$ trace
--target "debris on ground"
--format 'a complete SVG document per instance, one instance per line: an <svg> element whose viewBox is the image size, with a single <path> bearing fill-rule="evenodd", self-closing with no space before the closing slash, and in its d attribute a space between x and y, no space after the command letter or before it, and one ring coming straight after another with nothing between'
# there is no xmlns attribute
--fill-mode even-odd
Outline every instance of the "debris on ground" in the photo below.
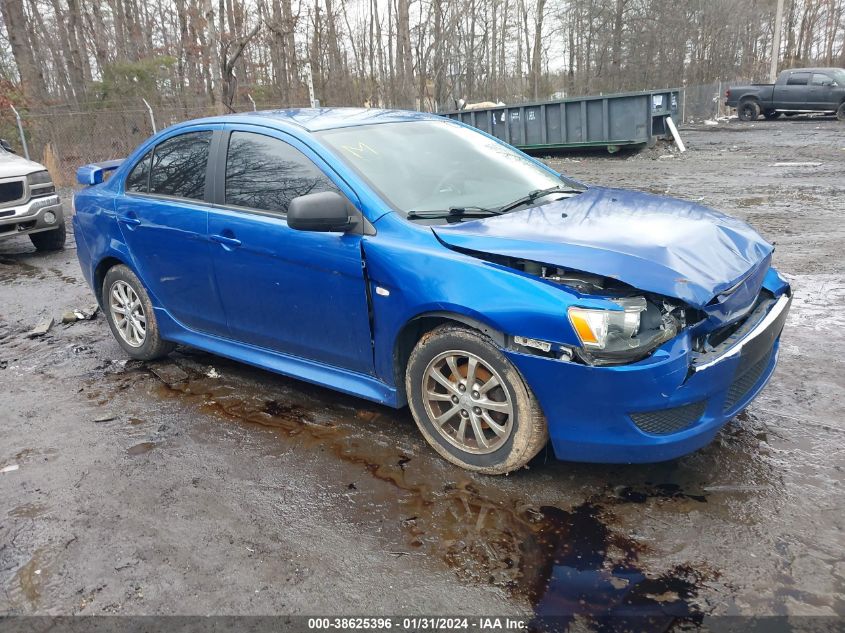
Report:
<svg viewBox="0 0 845 633"><path fill-rule="evenodd" d="M115 420L118 416L111 414L103 414L93 419L93 423L102 423Z"/></svg>
<svg viewBox="0 0 845 633"><path fill-rule="evenodd" d="M210 367L206 372L205 375L209 378L216 379L220 378L220 375L214 367Z"/></svg>
<svg viewBox="0 0 845 633"><path fill-rule="evenodd" d="M48 332L54 324L54 320L52 316L41 319L38 323L28 335L29 338L33 338L42 336Z"/></svg>
<svg viewBox="0 0 845 633"><path fill-rule="evenodd" d="M15 464L11 464L6 466L1 469L0 468L0 473L6 473L16 471L19 469L19 465Z"/></svg>
<svg viewBox="0 0 845 633"><path fill-rule="evenodd" d="M177 365L165 363L158 363L149 366L150 371L163 382L169 386L183 382L189 378L188 374Z"/></svg>
<svg viewBox="0 0 845 633"><path fill-rule="evenodd" d="M96 304L95 304L86 310L68 310L63 313L62 318L62 324L70 324L82 320L91 320L95 318L100 306Z"/></svg>

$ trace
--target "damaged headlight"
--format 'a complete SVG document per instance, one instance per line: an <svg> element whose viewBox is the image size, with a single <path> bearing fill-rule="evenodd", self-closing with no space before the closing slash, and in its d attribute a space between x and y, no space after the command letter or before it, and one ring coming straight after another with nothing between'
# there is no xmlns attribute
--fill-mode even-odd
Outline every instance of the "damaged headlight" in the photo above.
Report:
<svg viewBox="0 0 845 633"><path fill-rule="evenodd" d="M570 306L568 313L571 324L582 345L584 360L593 364L615 364L635 361L644 357L656 347L677 334L679 323L669 310L663 309L641 296L610 299L621 308L617 310L589 309Z"/></svg>

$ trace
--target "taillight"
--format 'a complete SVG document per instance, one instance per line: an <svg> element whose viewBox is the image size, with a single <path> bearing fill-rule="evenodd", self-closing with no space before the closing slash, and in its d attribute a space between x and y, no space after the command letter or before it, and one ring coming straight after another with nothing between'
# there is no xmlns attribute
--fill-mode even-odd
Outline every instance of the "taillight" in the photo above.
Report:
<svg viewBox="0 0 845 633"><path fill-rule="evenodd" d="M725 92L725 94L726 98L730 98L730 91L728 88Z"/></svg>

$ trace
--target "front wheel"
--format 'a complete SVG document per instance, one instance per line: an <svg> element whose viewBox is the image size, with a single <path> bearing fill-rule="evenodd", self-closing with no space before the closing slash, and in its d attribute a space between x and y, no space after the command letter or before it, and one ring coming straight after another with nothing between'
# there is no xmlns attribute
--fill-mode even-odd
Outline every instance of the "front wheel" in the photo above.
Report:
<svg viewBox="0 0 845 633"><path fill-rule="evenodd" d="M30 234L30 240L37 251L55 251L63 249L66 241L66 226L63 218L58 226L51 230Z"/></svg>
<svg viewBox="0 0 845 633"><path fill-rule="evenodd" d="M839 107L836 112L836 116L839 121L841 122L845 122L845 102L843 102Z"/></svg>
<svg viewBox="0 0 845 633"><path fill-rule="evenodd" d="M406 389L411 411L419 429L426 440L445 459L466 469L487 474L504 474L522 467L540 451L549 439L546 421L537 401L517 370L488 337L474 330L446 324L422 336L411 354L406 371Z"/></svg>
<svg viewBox="0 0 845 633"><path fill-rule="evenodd" d="M757 102L748 100L739 104L738 109L738 115L740 120L748 122L749 121L754 121L758 119L760 114L760 107Z"/></svg>
<svg viewBox="0 0 845 633"><path fill-rule="evenodd" d="M130 357L140 360L151 360L164 356L174 349L175 344L161 339L154 311L148 295L138 277L125 265L116 265L109 269L104 278L102 293L104 310L111 330L118 343Z"/></svg>

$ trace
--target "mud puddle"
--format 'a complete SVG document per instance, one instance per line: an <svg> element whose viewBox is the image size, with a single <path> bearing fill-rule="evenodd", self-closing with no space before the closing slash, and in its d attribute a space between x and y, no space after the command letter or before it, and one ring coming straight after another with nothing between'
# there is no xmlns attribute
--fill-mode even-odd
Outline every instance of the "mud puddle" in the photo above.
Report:
<svg viewBox="0 0 845 633"><path fill-rule="evenodd" d="M260 425L282 440L279 450L327 450L348 466L358 466L375 479L389 484L390 494L378 493L365 479L348 482L349 510L359 522L374 518L378 508L387 507L386 518L399 524L405 547L389 553L398 557L424 557L442 561L464 582L497 586L531 605L535 615L532 630L564 630L574 618L605 626L612 620L614 629L629 618L662 626L678 621L699 622L704 615L696 599L701 582L719 575L701 565L676 565L655 574L645 569L640 557L651 550L638 540L612 527L614 506L656 499L705 504L703 495L688 495L675 484L659 484L609 489L569 508L538 504L524 498L511 496L495 483L444 465L419 444L403 446L403 442L377 441L389 426L412 435L414 427L408 415L340 396L329 400L325 391L297 385L287 393L277 393L265 373L251 378L249 369L214 358L223 376L192 359L213 358L191 352L191 357L180 357L167 372L161 368L132 370L133 377L118 377L118 391L145 373L144 389L156 399L179 399L210 417L194 421L196 433L220 434L217 420ZM129 449L130 455L141 455L159 445L146 441ZM162 381L161 376L173 377L169 384Z"/></svg>

